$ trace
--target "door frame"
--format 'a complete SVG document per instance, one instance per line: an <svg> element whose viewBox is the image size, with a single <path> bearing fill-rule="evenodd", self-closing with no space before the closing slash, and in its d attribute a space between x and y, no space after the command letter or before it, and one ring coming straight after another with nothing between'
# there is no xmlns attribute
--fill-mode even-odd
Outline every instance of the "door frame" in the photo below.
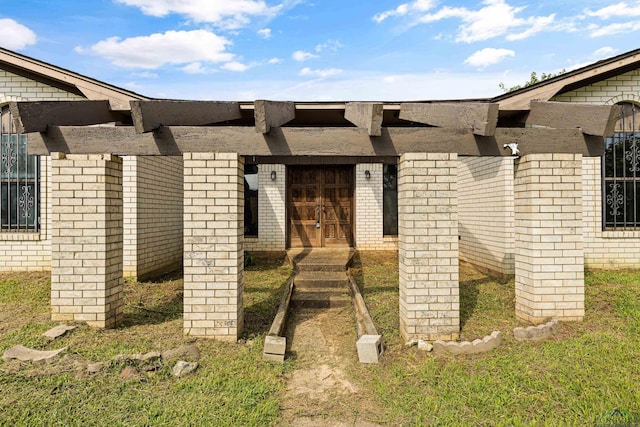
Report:
<svg viewBox="0 0 640 427"><path fill-rule="evenodd" d="M349 222L350 226L349 241L346 246L355 248L355 165L294 165L286 167L286 189L285 193L286 207L286 248L292 248L291 237L292 224L291 219L291 213L293 206L291 190L291 174L293 170L310 168L319 170L322 177L319 184L319 197L324 201L324 186L325 184L324 171L332 169L344 169L349 171L351 176L350 185L350 217ZM321 202L320 229L320 244L317 246L312 246L312 248L326 248L324 227L325 217L323 202ZM338 245L331 245L327 247L341 247Z"/></svg>

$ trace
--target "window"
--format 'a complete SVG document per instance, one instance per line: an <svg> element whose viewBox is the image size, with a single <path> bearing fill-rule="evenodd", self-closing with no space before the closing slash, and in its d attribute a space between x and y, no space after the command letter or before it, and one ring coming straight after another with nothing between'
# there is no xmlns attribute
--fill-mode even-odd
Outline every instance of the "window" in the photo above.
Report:
<svg viewBox="0 0 640 427"><path fill-rule="evenodd" d="M244 170L244 198L245 202L244 211L244 235L247 236L258 237L258 165L245 165Z"/></svg>
<svg viewBox="0 0 640 427"><path fill-rule="evenodd" d="M397 165L393 164L384 164L383 183L383 235L395 236L398 235L398 200L397 177Z"/></svg>
<svg viewBox="0 0 640 427"><path fill-rule="evenodd" d="M0 232L34 232L40 229L39 164L39 157L27 155L27 136L11 133L11 117L4 108L0 123L0 198L1 203L0 216Z"/></svg>
<svg viewBox="0 0 640 427"><path fill-rule="evenodd" d="M640 225L640 121L636 121L636 115L640 113L640 109L632 103L622 103L623 110L620 118L616 126L616 131L613 137L607 138L603 163L603 210L604 228L610 230L636 229Z"/></svg>

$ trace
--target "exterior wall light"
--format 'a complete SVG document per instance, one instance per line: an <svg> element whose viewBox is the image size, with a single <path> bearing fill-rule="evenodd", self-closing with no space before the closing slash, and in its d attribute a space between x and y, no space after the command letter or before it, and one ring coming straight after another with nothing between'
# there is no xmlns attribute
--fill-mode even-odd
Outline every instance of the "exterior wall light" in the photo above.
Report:
<svg viewBox="0 0 640 427"><path fill-rule="evenodd" d="M371 174L369 170L366 170L365 173L365 177L368 181L371 177Z"/></svg>
<svg viewBox="0 0 640 427"><path fill-rule="evenodd" d="M272 171L270 175L272 181L275 181L277 177L277 175L276 171Z"/></svg>

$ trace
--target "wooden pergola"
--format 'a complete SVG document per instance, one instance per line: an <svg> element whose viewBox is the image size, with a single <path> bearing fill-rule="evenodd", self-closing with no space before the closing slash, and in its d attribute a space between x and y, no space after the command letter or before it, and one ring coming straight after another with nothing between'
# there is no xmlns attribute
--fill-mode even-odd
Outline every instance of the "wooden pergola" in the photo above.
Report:
<svg viewBox="0 0 640 427"><path fill-rule="evenodd" d="M106 155L94 162L106 173L114 173L115 180L96 179L95 183L105 183L103 195L109 216L122 210L118 197L118 156L182 156L189 174L205 174L200 191L185 192L185 207L211 203L217 192L216 182L233 183L219 193L238 203L226 203L230 209L221 214L194 210L200 219L199 225L185 223L185 334L235 340L242 329L242 198L243 156L264 163L285 163L298 159L324 158L329 162L343 158L366 159L397 158L399 171L399 203L400 299L401 329L404 336L428 339L456 338L459 331L458 253L458 231L455 166L458 156L520 156L516 188L516 309L518 316L537 322L550 314L573 320L583 318L583 300L563 296L584 294L581 219L581 156L600 156L604 151L606 137L612 134L621 108L533 101L520 110L502 110L498 104L478 101L391 103L301 103L258 100L252 103L203 101L132 100L130 110L112 110L108 101L12 102L10 107L18 132L28 134L28 153L36 155L50 155L61 162L65 155ZM54 310L54 318L86 321L97 326L108 327L117 323L121 310L122 265L115 262L102 269L108 272L95 288L101 294L97 317L77 316L79 302L65 313ZM90 247L98 259L106 258L99 251L111 251L107 259L116 261L123 247L108 245L122 238L121 223L115 222L105 238ZM66 290L77 277L55 264L52 268L53 292ZM78 246L72 238L56 238L56 228L65 226L54 219L54 251L67 251L61 259L72 257ZM544 265L549 259L569 273L559 279L544 274ZM536 185L556 191L557 206L548 211L547 204L555 202L539 196ZM428 235L433 225L443 223L447 231L431 241L414 237ZM427 180L414 178L423 174L446 175L437 188ZM57 167L54 159L54 175L74 166L73 158ZM204 306L188 293L194 289L208 301ZM56 205L74 201L53 195L55 217ZM442 201L430 210L430 195ZM227 165L218 172L215 167L193 165L212 165L221 162ZM230 313L226 319L207 316L221 312ZM558 168L566 168L561 177L554 177ZM225 289L223 299L216 300L220 288ZM232 260L222 267L218 267L218 260ZM197 228L203 220L207 234ZM98 224L109 224L108 216ZM545 176L547 185L536 177Z"/></svg>

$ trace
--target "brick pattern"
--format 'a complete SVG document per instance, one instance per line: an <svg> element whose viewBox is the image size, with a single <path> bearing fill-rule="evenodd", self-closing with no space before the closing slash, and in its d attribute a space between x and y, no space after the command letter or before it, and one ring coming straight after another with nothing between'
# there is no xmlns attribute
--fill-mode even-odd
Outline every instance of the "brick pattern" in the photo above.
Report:
<svg viewBox="0 0 640 427"><path fill-rule="evenodd" d="M499 275L514 275L514 211L513 188L514 159L510 157L463 157L459 159L458 176L458 199L460 246L460 258L483 270Z"/></svg>
<svg viewBox="0 0 640 427"><path fill-rule="evenodd" d="M568 320L581 320L584 315L584 260L582 230L582 156L571 154L534 154L521 157L516 164L515 179L515 246L516 314L519 318L539 324L548 316Z"/></svg>
<svg viewBox="0 0 640 427"><path fill-rule="evenodd" d="M194 153L183 155L184 163L184 331L186 335L236 341L243 326L243 264L244 258L243 239L244 177L243 159L235 153Z"/></svg>
<svg viewBox="0 0 640 427"><path fill-rule="evenodd" d="M51 225L50 220L51 204L49 183L51 178L51 164L48 157L41 157L40 170L41 227L39 233L14 233L0 232L0 271L45 271L51 269ZM0 104L12 101L62 100L85 99L80 96L59 89L0 69Z"/></svg>
<svg viewBox="0 0 640 427"><path fill-rule="evenodd" d="M41 82L32 80L4 70L0 70L0 104L12 101L30 101L81 100L86 98L82 96L68 92Z"/></svg>
<svg viewBox="0 0 640 427"><path fill-rule="evenodd" d="M94 327L114 327L121 320L123 307L122 296L123 281L122 270L123 237L122 232L123 219L122 204L122 159L112 155L68 155L53 153L52 158L52 255L51 298L52 320L61 321L83 321Z"/></svg>
<svg viewBox="0 0 640 427"><path fill-rule="evenodd" d="M640 231L632 230L603 230L602 209L601 158L583 158L583 215L585 264L587 268L607 269L630 268L640 268ZM553 98L552 101L588 103L602 105L613 105L620 102L640 103L640 70L634 70L627 73L574 90Z"/></svg>
<svg viewBox="0 0 640 427"><path fill-rule="evenodd" d="M381 163L362 163L355 166L355 233L356 247L361 250L393 250L397 248L397 239L383 236L383 181L384 165ZM366 179L365 171L370 171L370 179Z"/></svg>
<svg viewBox="0 0 640 427"><path fill-rule="evenodd" d="M282 251L286 249L286 231L287 227L286 218L286 182L287 178L286 171L286 166L282 164L263 164L258 166L258 237L249 237L245 238L245 246L248 251ZM276 173L276 180L271 180L271 174L274 170Z"/></svg>
<svg viewBox="0 0 640 427"><path fill-rule="evenodd" d="M183 252L183 162L182 157L147 157L125 156L124 161L124 170L123 175L125 232L124 272L125 277L134 277L140 280L156 276L178 268L182 264Z"/></svg>
<svg viewBox="0 0 640 427"><path fill-rule="evenodd" d="M459 310L458 235L457 188L457 154L442 153L405 153L400 159L398 175L399 231L400 329L405 339L414 338L451 340L458 338L460 325Z"/></svg>

